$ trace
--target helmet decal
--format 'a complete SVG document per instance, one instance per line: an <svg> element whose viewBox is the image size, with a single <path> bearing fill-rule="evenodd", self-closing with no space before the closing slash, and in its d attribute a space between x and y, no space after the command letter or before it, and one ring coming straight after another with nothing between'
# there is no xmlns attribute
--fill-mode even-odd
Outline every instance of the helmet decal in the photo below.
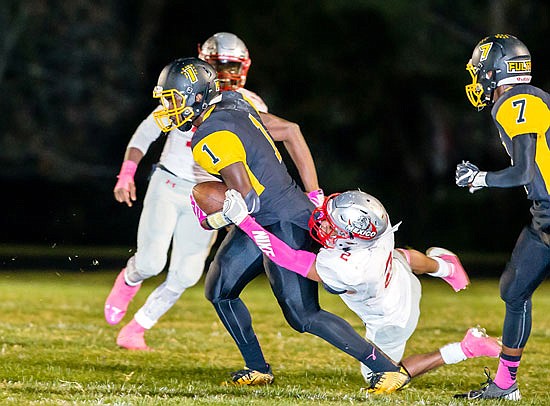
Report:
<svg viewBox="0 0 550 406"><path fill-rule="evenodd" d="M493 45L493 42L490 42L479 46L481 52L480 61L481 62L485 61L486 60L491 49Z"/></svg>
<svg viewBox="0 0 550 406"><path fill-rule="evenodd" d="M531 61L529 60L525 60L523 61L505 61L507 68L507 73L519 73L530 74L531 72Z"/></svg>
<svg viewBox="0 0 550 406"><path fill-rule="evenodd" d="M195 66L191 64L189 64L184 66L181 70L181 74L186 76L188 80L192 83L196 83L198 80L198 74L197 70Z"/></svg>
<svg viewBox="0 0 550 406"><path fill-rule="evenodd" d="M355 235L363 236L365 238L370 239L374 238L377 234L377 230L375 225L371 221L370 217L367 215L363 215L353 221L350 221L346 227L346 231L348 231L352 236Z"/></svg>

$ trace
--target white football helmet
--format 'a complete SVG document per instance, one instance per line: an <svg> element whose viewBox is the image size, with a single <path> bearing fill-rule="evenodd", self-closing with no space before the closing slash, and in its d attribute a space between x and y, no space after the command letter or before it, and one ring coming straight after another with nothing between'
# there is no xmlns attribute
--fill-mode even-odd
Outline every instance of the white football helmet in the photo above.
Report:
<svg viewBox="0 0 550 406"><path fill-rule="evenodd" d="M383 234L387 230L389 223L389 217L384 207L379 200L368 194L359 190L354 190L341 193L333 194L326 198L323 206L314 210L309 221L310 233L313 238L326 248L350 248L371 243Z"/></svg>
<svg viewBox="0 0 550 406"><path fill-rule="evenodd" d="M244 42L234 34L226 32L219 32L207 39L202 46L199 46L199 58L214 66L217 72L221 91L234 90L244 87L251 62L248 50Z"/></svg>

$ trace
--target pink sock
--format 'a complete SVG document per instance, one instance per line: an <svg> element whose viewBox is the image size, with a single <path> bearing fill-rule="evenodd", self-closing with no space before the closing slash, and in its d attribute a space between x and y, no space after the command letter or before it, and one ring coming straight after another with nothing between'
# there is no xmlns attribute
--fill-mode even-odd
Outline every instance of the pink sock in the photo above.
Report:
<svg viewBox="0 0 550 406"><path fill-rule="evenodd" d="M507 389L511 387L516 381L516 376L520 361L511 361L500 358L499 363L498 369L495 377L494 382L499 388L503 389Z"/></svg>

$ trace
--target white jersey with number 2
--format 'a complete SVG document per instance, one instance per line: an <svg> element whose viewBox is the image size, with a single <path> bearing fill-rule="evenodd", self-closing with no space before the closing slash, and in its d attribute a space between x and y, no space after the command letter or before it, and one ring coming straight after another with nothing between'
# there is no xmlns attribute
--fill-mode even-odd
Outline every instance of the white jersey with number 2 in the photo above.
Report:
<svg viewBox="0 0 550 406"><path fill-rule="evenodd" d="M341 249L321 249L316 258L316 266L318 274L325 284L337 291L348 291L339 295L347 306L359 316L367 329L366 336L394 359L401 357L406 341L414 331L418 320L421 291L420 284L403 255L394 249L394 233L397 227L390 228L369 247L357 247L348 251ZM389 344L387 338L376 334L385 329L392 329L395 333ZM391 352L394 347L400 347L396 354Z"/></svg>

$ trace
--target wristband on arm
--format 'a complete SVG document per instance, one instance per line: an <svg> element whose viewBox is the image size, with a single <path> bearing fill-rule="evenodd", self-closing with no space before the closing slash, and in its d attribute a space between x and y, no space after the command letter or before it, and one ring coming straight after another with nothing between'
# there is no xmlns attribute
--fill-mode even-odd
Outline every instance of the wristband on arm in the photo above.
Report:
<svg viewBox="0 0 550 406"><path fill-rule="evenodd" d="M223 214L223 212L219 211L221 212L216 212L206 216L205 218L206 220L206 224L212 229L219 229L224 227L230 224L232 224Z"/></svg>
<svg viewBox="0 0 550 406"><path fill-rule="evenodd" d="M217 212L207 215L199 206L195 200L192 194L189 195L194 215L196 216L201 226L202 227L207 230L216 230L228 225L232 223L226 219L222 212ZM208 227L208 228L204 226L205 223Z"/></svg>
<svg viewBox="0 0 550 406"><path fill-rule="evenodd" d="M117 176L118 180L115 188L120 188L128 190L128 184L134 182L134 178L137 168L137 163L131 160L125 160L122 165L119 173Z"/></svg>
<svg viewBox="0 0 550 406"><path fill-rule="evenodd" d="M263 253L269 257L276 264L302 276L307 277L309 271L316 259L316 255L312 252L301 250L296 250L290 247L284 242L266 230L260 225L250 216L248 216L237 226L242 230L253 240Z"/></svg>

